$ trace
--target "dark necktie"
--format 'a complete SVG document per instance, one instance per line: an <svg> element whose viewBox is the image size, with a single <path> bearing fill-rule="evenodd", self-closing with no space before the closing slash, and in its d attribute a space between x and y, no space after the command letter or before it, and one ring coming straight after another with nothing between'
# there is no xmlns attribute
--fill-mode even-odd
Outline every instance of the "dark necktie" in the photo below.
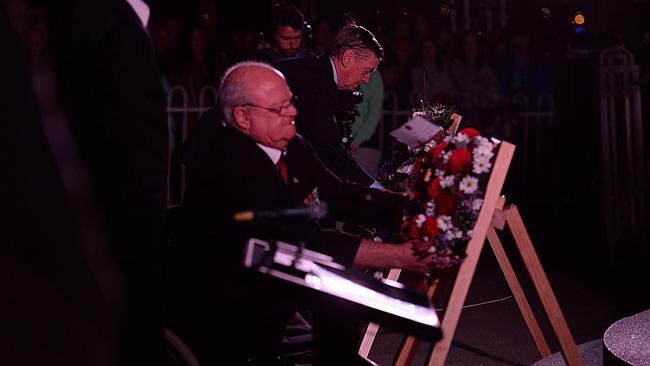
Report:
<svg viewBox="0 0 650 366"><path fill-rule="evenodd" d="M280 174L285 184L288 184L288 179L286 162L284 154L283 156L282 154L277 164Z"/></svg>

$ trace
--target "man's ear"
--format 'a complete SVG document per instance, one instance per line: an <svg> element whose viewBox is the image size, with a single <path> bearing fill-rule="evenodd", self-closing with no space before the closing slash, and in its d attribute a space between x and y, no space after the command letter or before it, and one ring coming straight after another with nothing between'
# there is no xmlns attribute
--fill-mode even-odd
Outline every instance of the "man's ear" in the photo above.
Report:
<svg viewBox="0 0 650 366"><path fill-rule="evenodd" d="M237 128L244 132L248 132L251 125L251 121L244 107L240 106L236 106L232 111L233 115L233 120Z"/></svg>
<svg viewBox="0 0 650 366"><path fill-rule="evenodd" d="M354 55L353 56L353 51L350 49L346 49L343 53L341 57L341 64L342 66L346 66L351 62Z"/></svg>

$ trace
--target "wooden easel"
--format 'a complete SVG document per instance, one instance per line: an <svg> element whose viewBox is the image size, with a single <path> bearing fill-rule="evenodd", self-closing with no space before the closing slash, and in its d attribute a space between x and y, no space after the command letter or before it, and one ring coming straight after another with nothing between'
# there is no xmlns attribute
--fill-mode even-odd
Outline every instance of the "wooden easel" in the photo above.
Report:
<svg viewBox="0 0 650 366"><path fill-rule="evenodd" d="M483 206L473 230L474 234L467 247L467 257L460 267L441 323L443 338L435 344L427 365L439 366L444 365L475 270L486 238L489 242L539 352L542 357L550 356L551 352L532 311L517 277L498 237L495 229L503 230L507 224L513 236L517 247L560 344L562 353L569 366L584 364L544 271L516 206L510 206L504 209L505 199L500 193L514 152L515 146L507 142L501 142L485 194ZM409 365L412 361L417 347L418 339L413 336L408 336L398 352L394 365L400 366ZM367 357L378 330L378 325L371 323L362 341L359 354L363 357ZM437 279L428 287L427 294L432 299L438 286ZM400 269L392 269L388 276L395 281L399 275Z"/></svg>

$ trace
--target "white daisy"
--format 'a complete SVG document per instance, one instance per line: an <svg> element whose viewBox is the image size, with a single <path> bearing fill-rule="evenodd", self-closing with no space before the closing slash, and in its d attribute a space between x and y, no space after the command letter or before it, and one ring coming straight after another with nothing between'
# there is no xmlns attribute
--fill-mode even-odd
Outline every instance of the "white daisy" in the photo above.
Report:
<svg viewBox="0 0 650 366"><path fill-rule="evenodd" d="M426 212L425 212L427 216L433 216L435 213L435 203L432 199L432 201L428 201L426 204Z"/></svg>
<svg viewBox="0 0 650 366"><path fill-rule="evenodd" d="M459 189L463 192L467 194L470 194L474 192L478 187L478 179L475 177L469 176L465 176L461 181L459 185Z"/></svg>
<svg viewBox="0 0 650 366"><path fill-rule="evenodd" d="M473 162L473 169L472 171L476 174L488 173L489 172L491 168L491 164L488 159L474 159Z"/></svg>
<svg viewBox="0 0 650 366"><path fill-rule="evenodd" d="M459 239L462 238L462 234L463 234L461 230L457 229L455 231L455 238Z"/></svg>
<svg viewBox="0 0 650 366"><path fill-rule="evenodd" d="M437 219L437 221L438 229L442 231L446 231L453 227L452 220L451 222L451 217L447 215L440 215Z"/></svg>
<svg viewBox="0 0 650 366"><path fill-rule="evenodd" d="M479 211L481 208L483 203L483 199L479 198L475 199L474 199L472 203L472 210L475 211Z"/></svg>
<svg viewBox="0 0 650 366"><path fill-rule="evenodd" d="M413 171L414 169L414 165L412 164L406 164L408 165L403 165L398 168L397 171L398 173L402 173L410 175Z"/></svg>
<svg viewBox="0 0 650 366"><path fill-rule="evenodd" d="M449 229L449 230L445 232L445 238L446 240L450 240L457 239L462 237L462 232L457 228L452 225Z"/></svg>
<svg viewBox="0 0 650 366"><path fill-rule="evenodd" d="M421 214L419 214L416 218L416 226L419 228L421 228L422 224L426 221L426 219L425 215Z"/></svg>
<svg viewBox="0 0 650 366"><path fill-rule="evenodd" d="M463 133L458 133L453 139L454 144L459 144L466 145L470 140L468 136Z"/></svg>
<svg viewBox="0 0 650 366"><path fill-rule="evenodd" d="M473 157L476 159L483 159L488 160L493 157L494 153L493 152L492 146L480 145L473 150Z"/></svg>
<svg viewBox="0 0 650 366"><path fill-rule="evenodd" d="M443 177L440 182L441 189L442 188L446 188L454 185L455 181L455 176L453 175L450 175Z"/></svg>

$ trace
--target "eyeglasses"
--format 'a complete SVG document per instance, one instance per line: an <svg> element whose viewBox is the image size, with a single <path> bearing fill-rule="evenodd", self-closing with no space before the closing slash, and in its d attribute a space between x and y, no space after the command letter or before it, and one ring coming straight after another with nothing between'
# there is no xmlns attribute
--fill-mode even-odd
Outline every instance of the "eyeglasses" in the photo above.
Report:
<svg viewBox="0 0 650 366"><path fill-rule="evenodd" d="M294 95L286 105L278 107L266 107L258 105L254 103L246 103L241 105L244 106L248 106L263 109L279 116L287 116L290 108L295 105L295 104L297 100L297 96Z"/></svg>

